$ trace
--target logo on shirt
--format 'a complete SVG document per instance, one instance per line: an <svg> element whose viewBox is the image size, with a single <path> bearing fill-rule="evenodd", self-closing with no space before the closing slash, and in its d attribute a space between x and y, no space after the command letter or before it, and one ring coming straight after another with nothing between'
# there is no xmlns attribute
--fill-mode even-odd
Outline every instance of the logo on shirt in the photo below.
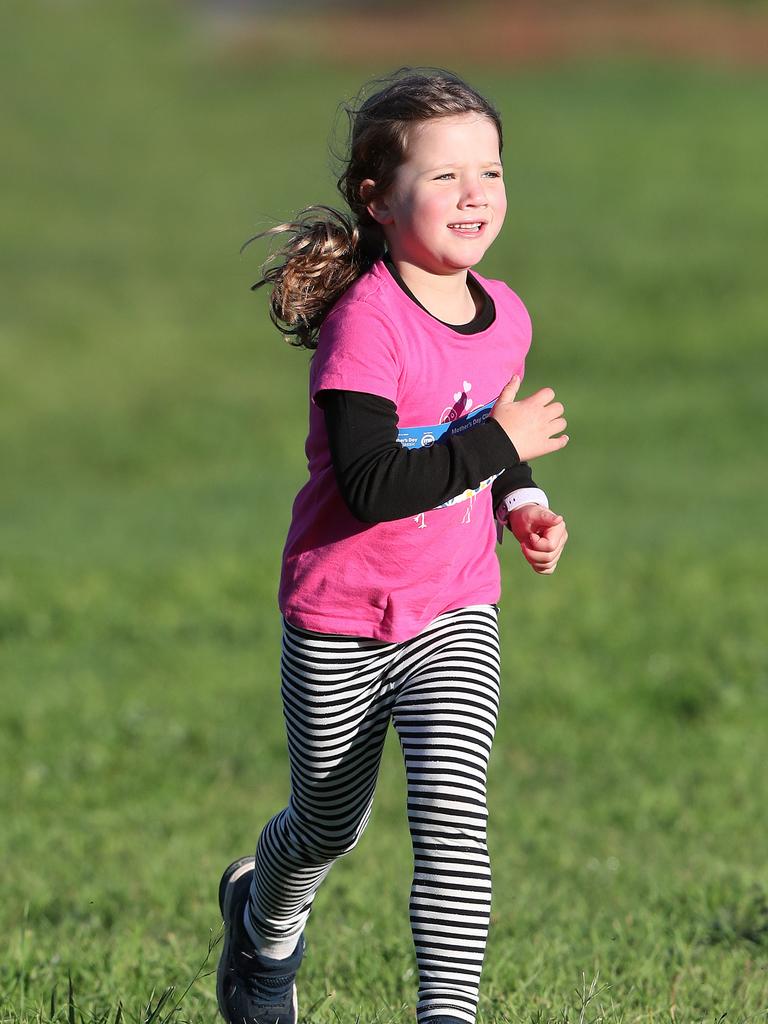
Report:
<svg viewBox="0 0 768 1024"><path fill-rule="evenodd" d="M472 387L471 382L463 381L462 390L453 394L454 404L445 408L440 418L440 423L447 423L454 422L462 416L468 414L473 405L473 400L467 396Z"/></svg>

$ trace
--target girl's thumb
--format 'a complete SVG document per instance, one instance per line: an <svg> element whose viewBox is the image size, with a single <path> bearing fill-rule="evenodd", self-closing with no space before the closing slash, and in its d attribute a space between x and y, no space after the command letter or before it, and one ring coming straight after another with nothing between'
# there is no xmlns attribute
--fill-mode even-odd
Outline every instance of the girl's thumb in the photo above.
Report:
<svg viewBox="0 0 768 1024"><path fill-rule="evenodd" d="M519 376L515 374L506 385L504 389L504 396L505 400L513 400L519 389L521 381Z"/></svg>

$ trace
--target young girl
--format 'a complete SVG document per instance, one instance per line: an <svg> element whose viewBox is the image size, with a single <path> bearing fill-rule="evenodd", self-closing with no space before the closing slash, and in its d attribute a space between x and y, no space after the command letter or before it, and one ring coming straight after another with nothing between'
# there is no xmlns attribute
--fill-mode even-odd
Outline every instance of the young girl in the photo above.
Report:
<svg viewBox="0 0 768 1024"><path fill-rule="evenodd" d="M229 1024L296 1024L295 976L305 950L303 933L315 894L335 861L354 847L368 822L389 719L398 732L407 772L409 822L415 861L410 914L419 973L417 1017L420 1024L474 1023L490 912L491 883L486 841L486 770L497 718L499 681L497 521L509 527L535 572L553 573L567 536L563 519L549 510L526 462L565 446L563 410L550 389L516 400L531 336L530 319L519 297L504 284L470 273L499 233L506 213L500 115L478 92L449 72L400 69L351 113L350 151L339 185L352 216L312 206L295 222L272 230L290 234L278 264L267 271L273 320L306 348L317 348L310 368L309 479L295 500L283 561L279 598L284 627L280 675L291 771L290 803L262 830L255 857L243 857L226 868L218 890L226 934L216 983L220 1011Z"/></svg>

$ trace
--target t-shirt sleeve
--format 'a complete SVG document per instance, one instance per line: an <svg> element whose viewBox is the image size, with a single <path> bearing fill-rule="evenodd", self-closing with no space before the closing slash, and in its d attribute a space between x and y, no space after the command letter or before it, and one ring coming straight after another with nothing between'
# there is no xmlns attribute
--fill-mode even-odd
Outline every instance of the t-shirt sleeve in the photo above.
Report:
<svg viewBox="0 0 768 1024"><path fill-rule="evenodd" d="M314 402L319 392L326 390L339 390L361 392L380 396L396 403L398 392L398 384L402 371L402 345L396 328L383 312L362 301L344 302L343 308L329 313L320 331L317 348L310 370L310 394Z"/></svg>
<svg viewBox="0 0 768 1024"><path fill-rule="evenodd" d="M503 301L508 312L513 318L521 335L525 340L525 352L527 353L531 345L533 331L531 318L528 309L519 295L505 283L500 281L495 283L502 291L498 298Z"/></svg>

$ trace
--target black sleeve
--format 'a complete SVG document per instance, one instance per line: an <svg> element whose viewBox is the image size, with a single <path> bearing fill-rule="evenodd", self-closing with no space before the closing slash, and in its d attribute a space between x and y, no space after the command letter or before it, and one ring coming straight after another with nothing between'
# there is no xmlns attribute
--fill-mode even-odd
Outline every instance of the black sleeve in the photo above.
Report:
<svg viewBox="0 0 768 1024"><path fill-rule="evenodd" d="M526 462L521 462L516 466L507 469L492 483L492 497L494 512L504 497L514 490L521 488L532 488L537 486L532 477L530 465Z"/></svg>
<svg viewBox="0 0 768 1024"><path fill-rule="evenodd" d="M398 419L396 405L388 399L372 394L342 390L324 390L318 394L317 401L324 413L331 458L341 495L355 517L366 523L384 522L419 514L433 508L501 471L520 472L521 486L529 486L530 470L526 473L513 444L501 426L491 419L461 434L426 448L406 449L397 442Z"/></svg>

